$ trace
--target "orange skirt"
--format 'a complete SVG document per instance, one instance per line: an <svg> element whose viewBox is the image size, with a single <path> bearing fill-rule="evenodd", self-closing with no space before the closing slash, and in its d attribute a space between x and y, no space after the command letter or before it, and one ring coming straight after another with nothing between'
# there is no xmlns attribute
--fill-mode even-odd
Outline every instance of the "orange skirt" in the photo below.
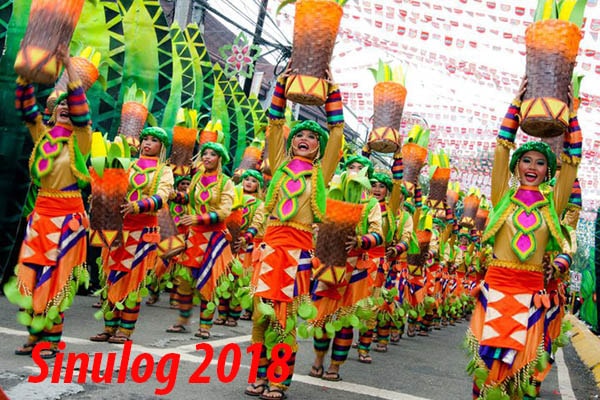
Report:
<svg viewBox="0 0 600 400"><path fill-rule="evenodd" d="M531 272L493 266L490 266L483 281L476 292L478 302L472 316L470 329L478 344L478 355L485 361L489 371L487 384L496 385L513 376L529 364L536 360L539 346L542 344L544 331L544 308L534 306L534 298L543 288L543 272Z"/></svg>
<svg viewBox="0 0 600 400"><path fill-rule="evenodd" d="M292 302L296 298L309 295L311 274L312 273L311 252L313 245L312 233L304 231L288 226L268 226L262 242L260 257L253 271L252 285L255 295L273 301L279 323L284 327L287 317L287 304Z"/></svg>
<svg viewBox="0 0 600 400"><path fill-rule="evenodd" d="M370 264L376 266L372 261L363 259L366 254L365 251L353 250L349 253L346 265L346 275L342 284L335 286L330 286L318 280L313 283L312 300L318 311L316 321L321 320L336 313L338 311L355 305L360 301L368 297L372 294L373 284L374 283L370 276L370 271L374 269Z"/></svg>
<svg viewBox="0 0 600 400"><path fill-rule="evenodd" d="M125 217L123 226L124 242L114 248L108 249L103 247L102 256L104 261L103 267L108 287L108 302L114 304L123 300L131 293L139 289L143 283L148 271L155 266L157 255L157 240L156 235L152 234L157 225L157 215L139 214L130 214Z"/></svg>
<svg viewBox="0 0 600 400"><path fill-rule="evenodd" d="M189 268L194 280L194 285L200 293L202 298L206 300L212 299L220 277L229 271L229 266L234 257L227 239L227 233L224 222L215 225L207 226L199 225L191 227L186 242L186 249L180 258L179 264Z"/></svg>
<svg viewBox="0 0 600 400"><path fill-rule="evenodd" d="M35 314L41 314L52 305L59 305L64 298L74 267L81 265L85 262L87 253L87 242L86 229L88 225L88 221L79 191L71 191L57 192L53 195L47 194L42 190L38 195L33 211L29 217L24 239L21 248L17 270L18 285L22 294L33 296L33 310Z"/></svg>

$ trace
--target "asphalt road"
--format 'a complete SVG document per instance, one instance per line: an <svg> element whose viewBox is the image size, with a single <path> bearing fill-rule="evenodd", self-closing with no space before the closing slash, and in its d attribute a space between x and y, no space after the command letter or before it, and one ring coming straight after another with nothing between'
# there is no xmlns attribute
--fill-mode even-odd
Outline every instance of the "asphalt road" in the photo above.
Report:
<svg viewBox="0 0 600 400"><path fill-rule="evenodd" d="M67 311L63 340L66 344L64 360L36 361L29 356L14 356L14 349L26 341L26 331L15 321L16 308L0 295L0 385L10 399L156 399L160 398L197 399L252 399L244 394L253 358L248 353L251 323L243 320L236 328L214 326L211 340L202 341L193 336L193 332L181 334L166 333L165 329L175 321L178 312L168 308L167 296L163 295L160 302L152 307L143 305L131 348L113 344L92 342L87 339L102 330L102 322L93 318L95 297L77 296L71 309ZM348 360L341 368L342 382L329 382L307 376L313 360L312 341L301 341L293 383L288 393L290 399L383 399L430 400L471 399L471 382L465 371L467 357L462 345L467 322L432 332L429 337L402 338L398 346L390 345L387 353L372 353L373 363L369 365L358 363L356 350L352 350ZM559 355L554 368L542 388L541 398L550 400L599 398L592 374L581 362L572 348L568 346ZM88 375L66 364L69 355L89 358ZM113 374L106 373L106 361L114 357ZM195 309L191 327L197 326L199 310ZM205 342L203 350L196 350L196 344ZM101 366L94 373L92 366L95 361ZM73 383L66 383L69 373L73 374ZM206 350L215 354L206 358Z"/></svg>

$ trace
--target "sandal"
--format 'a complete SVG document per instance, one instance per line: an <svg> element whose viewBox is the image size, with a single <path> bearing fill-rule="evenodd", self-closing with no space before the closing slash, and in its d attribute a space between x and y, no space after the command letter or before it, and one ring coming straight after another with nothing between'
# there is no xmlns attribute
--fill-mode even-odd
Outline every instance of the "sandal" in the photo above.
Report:
<svg viewBox="0 0 600 400"><path fill-rule="evenodd" d="M372 362L372 358L369 353L359 353L358 356L358 361L362 363L369 364L373 363Z"/></svg>
<svg viewBox="0 0 600 400"><path fill-rule="evenodd" d="M401 337L401 334L399 333L392 333L390 336L390 343L395 344L396 344L400 341Z"/></svg>
<svg viewBox="0 0 600 400"><path fill-rule="evenodd" d="M225 325L226 320L221 318L218 318L214 320L213 324L216 325Z"/></svg>
<svg viewBox="0 0 600 400"><path fill-rule="evenodd" d="M340 381L343 379L339 376L341 375L337 372L331 372L327 371L322 377L323 380L330 381Z"/></svg>
<svg viewBox="0 0 600 400"><path fill-rule="evenodd" d="M249 396L259 396L263 393L268 389L268 385L265 381L264 383L258 384L251 383L250 386L245 389L244 394L248 395Z"/></svg>
<svg viewBox="0 0 600 400"><path fill-rule="evenodd" d="M204 339L209 339L211 335L210 336L210 332L206 329L202 328L193 336Z"/></svg>
<svg viewBox="0 0 600 400"><path fill-rule="evenodd" d="M322 378L324 373L324 369L323 366L317 367L313 365L311 368L310 373L309 371L308 376L314 377L317 378Z"/></svg>
<svg viewBox="0 0 600 400"><path fill-rule="evenodd" d="M388 351L388 348L386 344L377 344L373 350L377 352L384 353Z"/></svg>
<svg viewBox="0 0 600 400"><path fill-rule="evenodd" d="M159 300L159 297L155 295L153 295L144 303L147 305L152 305L156 304Z"/></svg>
<svg viewBox="0 0 600 400"><path fill-rule="evenodd" d="M238 324L236 320L231 318L228 318L225 323L225 326L232 327L236 327Z"/></svg>
<svg viewBox="0 0 600 400"><path fill-rule="evenodd" d="M186 333L188 332L187 328L183 325L179 324L176 324L166 329L166 332L171 333Z"/></svg>
<svg viewBox="0 0 600 400"><path fill-rule="evenodd" d="M102 308L103 302L104 301L98 301L91 306L94 308Z"/></svg>
<svg viewBox="0 0 600 400"><path fill-rule="evenodd" d="M105 331L89 338L90 341L97 342L107 342L113 335L110 333Z"/></svg>
<svg viewBox="0 0 600 400"><path fill-rule="evenodd" d="M131 340L128 335L125 334L121 332L117 332L114 336L110 337L108 340L109 343L118 344L123 344Z"/></svg>
<svg viewBox="0 0 600 400"><path fill-rule="evenodd" d="M31 355L34 348L37 343L33 342L35 343L26 343L24 344L20 347L14 350L15 355Z"/></svg>
<svg viewBox="0 0 600 400"><path fill-rule="evenodd" d="M39 354L42 359L52 359L56 357L56 355L60 352L58 349L52 348L48 348L50 349L45 349L40 351L40 354Z"/></svg>
<svg viewBox="0 0 600 400"><path fill-rule="evenodd" d="M259 396L260 399L265 400L282 400L287 399L287 395L286 394L282 389L276 388L272 389L268 388ZM272 396L268 396L269 393L275 393L279 395L274 397Z"/></svg>
<svg viewBox="0 0 600 400"><path fill-rule="evenodd" d="M250 312L246 311L240 316L240 320L251 320L252 316L252 314Z"/></svg>
<svg viewBox="0 0 600 400"><path fill-rule="evenodd" d="M413 326L409 325L407 331L407 336L412 337L414 337L416 334L416 328L413 324Z"/></svg>

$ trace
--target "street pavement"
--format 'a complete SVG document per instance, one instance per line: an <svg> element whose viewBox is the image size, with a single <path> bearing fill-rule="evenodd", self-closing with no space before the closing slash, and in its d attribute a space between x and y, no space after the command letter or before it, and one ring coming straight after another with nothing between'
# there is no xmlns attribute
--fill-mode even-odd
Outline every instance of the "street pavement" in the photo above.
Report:
<svg viewBox="0 0 600 400"><path fill-rule="evenodd" d="M64 360L35 360L28 356L15 356L14 349L26 341L26 330L15 321L16 307L0 295L0 386L10 399L162 399L167 398L190 399L253 399L243 394L252 365L252 357L249 353L251 322L242 320L237 327L213 326L210 340L202 340L194 337L195 328L184 334L166 333L165 329L176 320L177 311L168 308L168 296L163 294L161 301L152 307L143 304L131 346L92 342L87 339L102 330L102 322L94 319L92 304L98 300L94 297L77 296L72 307L67 311L63 339L65 343ZM471 380L464 370L468 360L462 344L468 323L464 322L431 333L429 337L402 338L398 346L390 345L387 353L372 352L373 364L359 364L356 350L352 349L348 360L341 368L342 382L331 382L307 376L314 357L311 341L301 340L297 359L294 380L288 394L290 399L373 399L442 400L471 398ZM593 376L580 360L574 350L567 345L564 352L559 352L555 366L542 387L541 398L549 400L598 399ZM89 357L88 374L80 374L79 367L68 366L68 356ZM199 309L195 308L190 327L197 327ZM107 372L106 363L113 357L113 374ZM198 343L205 343L200 350L195 349ZM100 368L91 368L95 361ZM213 352L212 357L207 357L207 352Z"/></svg>

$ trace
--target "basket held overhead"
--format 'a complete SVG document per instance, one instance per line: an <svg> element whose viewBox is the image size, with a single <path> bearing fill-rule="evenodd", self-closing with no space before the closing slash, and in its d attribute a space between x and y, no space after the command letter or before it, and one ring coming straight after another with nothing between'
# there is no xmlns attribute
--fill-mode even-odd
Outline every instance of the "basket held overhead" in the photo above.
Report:
<svg viewBox="0 0 600 400"><path fill-rule="evenodd" d="M525 34L526 54L526 74L528 82L521 107L522 118L521 129L527 134L537 137L553 137L562 135L567 131L569 119L568 93L581 37L581 27L586 0L564 0L557 3L556 0L539 0L533 24L528 27Z"/></svg>
<svg viewBox="0 0 600 400"><path fill-rule="evenodd" d="M326 72L329 68L334 46L343 12L342 7L346 0L297 0L296 6L291 64L292 73L286 81L286 98L295 103L322 106L326 101L328 88ZM284 1L280 7L294 1Z"/></svg>
<svg viewBox="0 0 600 400"><path fill-rule="evenodd" d="M62 62L55 56L60 45L68 46L70 42L75 28L78 22L85 0L70 0L66 1L48 0L32 0L27 29L16 57L14 67L16 73L29 81L49 85L54 84L62 67Z"/></svg>
<svg viewBox="0 0 600 400"><path fill-rule="evenodd" d="M404 83L404 75L400 67L393 69L381 60L379 60L378 69L370 69L377 83L374 87L373 92L374 97L373 112L373 129L369 134L368 140L369 146L372 150L383 153L394 153L401 145L401 137L399 132L403 110L407 93Z"/></svg>

